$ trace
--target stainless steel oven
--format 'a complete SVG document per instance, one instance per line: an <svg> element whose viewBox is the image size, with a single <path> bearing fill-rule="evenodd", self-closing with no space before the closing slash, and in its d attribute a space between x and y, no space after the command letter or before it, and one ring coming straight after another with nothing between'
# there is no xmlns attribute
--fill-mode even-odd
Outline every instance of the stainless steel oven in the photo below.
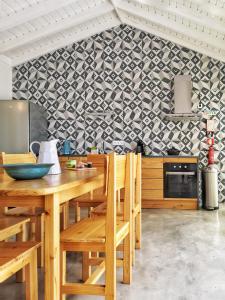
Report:
<svg viewBox="0 0 225 300"><path fill-rule="evenodd" d="M164 198L198 198L198 179L197 164L193 163L164 163Z"/></svg>

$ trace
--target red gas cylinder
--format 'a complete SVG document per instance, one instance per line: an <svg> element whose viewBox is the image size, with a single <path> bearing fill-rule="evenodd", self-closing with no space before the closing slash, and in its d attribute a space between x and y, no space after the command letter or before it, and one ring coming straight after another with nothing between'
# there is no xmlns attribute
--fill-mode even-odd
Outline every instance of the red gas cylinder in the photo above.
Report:
<svg viewBox="0 0 225 300"><path fill-rule="evenodd" d="M209 148L208 155L208 165L214 164L214 149L212 144Z"/></svg>

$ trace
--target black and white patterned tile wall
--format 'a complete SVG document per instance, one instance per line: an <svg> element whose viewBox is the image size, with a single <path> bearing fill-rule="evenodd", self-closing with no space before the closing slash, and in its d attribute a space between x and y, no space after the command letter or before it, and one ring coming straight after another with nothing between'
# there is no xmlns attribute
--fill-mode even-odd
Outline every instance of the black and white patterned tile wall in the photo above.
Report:
<svg viewBox="0 0 225 300"><path fill-rule="evenodd" d="M15 99L27 99L45 107L48 111L50 138L58 138L62 144L64 139L70 139L73 150L78 154L85 154L87 148L96 144L101 147L103 141L107 150L113 149L113 140L124 141L124 146L117 146L116 150L123 152L132 149L138 139L143 140L146 146L146 150L154 155L165 153L167 148L174 146L180 149L182 154L200 155L200 167L207 165L207 151L205 125L205 120L196 122L190 121L186 122L168 121L162 118L162 112L171 112L173 108L173 80L175 75L182 74L191 74L193 84L193 111L213 111L215 120L218 124L215 136L216 159L218 159L220 196L223 201L225 197L225 64L206 56L126 25L121 25L69 46L58 50L14 68L13 89ZM97 116L93 112L104 113Z"/></svg>

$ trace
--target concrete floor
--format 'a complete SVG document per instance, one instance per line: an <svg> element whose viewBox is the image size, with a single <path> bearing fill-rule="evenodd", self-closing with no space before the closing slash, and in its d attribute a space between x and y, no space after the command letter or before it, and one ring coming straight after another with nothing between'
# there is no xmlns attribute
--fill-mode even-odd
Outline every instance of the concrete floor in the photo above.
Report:
<svg viewBox="0 0 225 300"><path fill-rule="evenodd" d="M154 300L224 300L225 298L225 207L217 211L210 212L204 211L186 211L164 210L143 210L143 246L141 251L137 251L136 264L133 273L133 283L129 286L120 283L121 279L121 271L118 271L117 299L122 300L145 300L149 299ZM13 277L10 280L0 285L0 300L24 300L23 285L15 283ZM80 256L72 254L69 258L68 270L71 277L76 277L74 271L79 269L79 264ZM74 296L70 296L66 299L73 300L99 300L103 297ZM39 276L40 280L39 284L40 288L39 299L44 299L43 294L43 274L40 272Z"/></svg>

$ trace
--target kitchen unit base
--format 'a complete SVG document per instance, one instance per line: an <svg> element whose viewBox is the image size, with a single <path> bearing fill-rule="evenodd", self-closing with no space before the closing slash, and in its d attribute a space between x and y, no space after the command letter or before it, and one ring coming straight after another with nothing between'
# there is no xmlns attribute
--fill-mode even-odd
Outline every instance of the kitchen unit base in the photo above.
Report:
<svg viewBox="0 0 225 300"><path fill-rule="evenodd" d="M167 209L194 210L198 209L198 198L164 198L164 180L163 178L164 174L163 170L164 163L189 163L198 164L198 157L190 156L162 156L156 157L152 156L146 157L142 157L142 208L152 208ZM69 159L74 159L78 161L86 162L87 160L86 156L73 155L65 156L60 156L61 167L65 167L66 161ZM123 191L121 191L121 199L123 199Z"/></svg>
<svg viewBox="0 0 225 300"><path fill-rule="evenodd" d="M198 209L198 203L197 199L195 200L183 200L185 199L179 200L148 200L142 199L142 208L146 208L165 209L173 209L190 210L194 210Z"/></svg>
<svg viewBox="0 0 225 300"><path fill-rule="evenodd" d="M198 200L195 196L191 198L180 197L172 198L174 197L167 198L165 197L164 186L164 168L165 164L172 163L179 164L179 166L175 166L180 168L180 163L187 164L186 169L189 164L198 165L198 158L192 156L188 157L175 156L177 157L166 156L164 157L143 157L142 160L142 208L161 208L170 209L172 208L177 209L190 210L194 210L198 209ZM179 174L180 172L176 173Z"/></svg>

